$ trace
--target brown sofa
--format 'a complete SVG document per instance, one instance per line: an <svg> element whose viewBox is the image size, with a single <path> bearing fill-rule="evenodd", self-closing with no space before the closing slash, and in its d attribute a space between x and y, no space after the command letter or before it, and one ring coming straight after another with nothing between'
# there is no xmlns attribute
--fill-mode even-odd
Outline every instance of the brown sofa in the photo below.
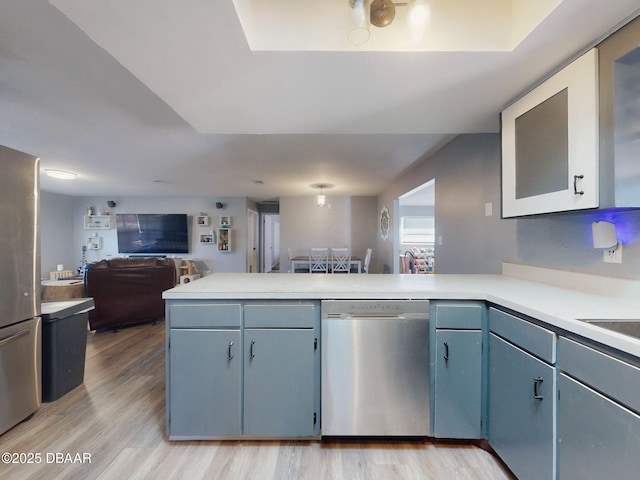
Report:
<svg viewBox="0 0 640 480"><path fill-rule="evenodd" d="M84 276L86 295L94 298L95 309L89 312L89 322L91 330L115 329L125 326L155 321L164 317L165 313L162 292L176 285L177 274L173 259L159 258L133 257L110 259L88 264Z"/></svg>

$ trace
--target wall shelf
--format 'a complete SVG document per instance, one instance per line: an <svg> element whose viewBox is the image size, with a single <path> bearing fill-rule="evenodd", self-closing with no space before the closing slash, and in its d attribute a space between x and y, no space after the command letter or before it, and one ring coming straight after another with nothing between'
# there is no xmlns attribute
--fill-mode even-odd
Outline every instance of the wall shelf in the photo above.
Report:
<svg viewBox="0 0 640 480"><path fill-rule="evenodd" d="M91 237L87 237L86 245L88 250L99 250L103 248L103 238L98 236L89 236Z"/></svg>
<svg viewBox="0 0 640 480"><path fill-rule="evenodd" d="M218 228L217 233L217 243L218 251L223 252L229 252L232 250L231 245L231 229L227 228Z"/></svg>
<svg viewBox="0 0 640 480"><path fill-rule="evenodd" d="M111 227L110 223L111 219L110 215L84 215L84 229L110 229Z"/></svg>

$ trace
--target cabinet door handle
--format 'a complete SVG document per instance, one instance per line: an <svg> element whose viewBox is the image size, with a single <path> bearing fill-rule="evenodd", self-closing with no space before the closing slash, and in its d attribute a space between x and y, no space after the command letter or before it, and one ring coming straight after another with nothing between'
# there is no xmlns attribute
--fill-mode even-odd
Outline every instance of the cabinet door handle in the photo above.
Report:
<svg viewBox="0 0 640 480"><path fill-rule="evenodd" d="M234 343L235 342L231 341L228 344L228 360L232 360L233 358L232 351L232 347Z"/></svg>
<svg viewBox="0 0 640 480"><path fill-rule="evenodd" d="M250 359L253 359L255 356L254 351L254 347L255 341L252 340L250 343Z"/></svg>
<svg viewBox="0 0 640 480"><path fill-rule="evenodd" d="M445 361L448 361L449 359L449 346L448 342L444 342L445 352L444 357L443 357Z"/></svg>
<svg viewBox="0 0 640 480"><path fill-rule="evenodd" d="M539 394L539 385L543 382L543 378L541 377L535 377L534 380L534 399L537 400L543 400L543 396Z"/></svg>
<svg viewBox="0 0 640 480"><path fill-rule="evenodd" d="M584 177L584 175L574 175L573 186L575 195L582 195L585 193L582 190L578 191L577 183L578 179L583 179Z"/></svg>

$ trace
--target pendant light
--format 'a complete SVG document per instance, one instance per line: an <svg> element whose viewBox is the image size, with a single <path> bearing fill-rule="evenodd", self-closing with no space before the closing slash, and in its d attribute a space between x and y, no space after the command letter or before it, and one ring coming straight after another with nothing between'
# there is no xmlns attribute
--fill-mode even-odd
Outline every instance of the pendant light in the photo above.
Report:
<svg viewBox="0 0 640 480"><path fill-rule="evenodd" d="M317 206L322 207L324 207L326 204L326 197L323 193L323 189L324 185L320 185L320 193L317 197Z"/></svg>

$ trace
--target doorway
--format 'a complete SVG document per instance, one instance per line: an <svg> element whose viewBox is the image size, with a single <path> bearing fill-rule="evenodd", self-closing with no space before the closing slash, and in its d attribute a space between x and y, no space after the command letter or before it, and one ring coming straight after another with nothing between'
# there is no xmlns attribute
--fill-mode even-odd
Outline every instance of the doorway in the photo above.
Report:
<svg viewBox="0 0 640 480"><path fill-rule="evenodd" d="M261 271L265 273L279 272L280 268L280 218L279 214L262 213L262 240L261 244L262 248L261 255L262 260Z"/></svg>
<svg viewBox="0 0 640 480"><path fill-rule="evenodd" d="M399 196L394 205L395 212L394 229L395 233L394 242L395 251L399 253L394 262L394 270L399 273L435 273L435 178Z"/></svg>

